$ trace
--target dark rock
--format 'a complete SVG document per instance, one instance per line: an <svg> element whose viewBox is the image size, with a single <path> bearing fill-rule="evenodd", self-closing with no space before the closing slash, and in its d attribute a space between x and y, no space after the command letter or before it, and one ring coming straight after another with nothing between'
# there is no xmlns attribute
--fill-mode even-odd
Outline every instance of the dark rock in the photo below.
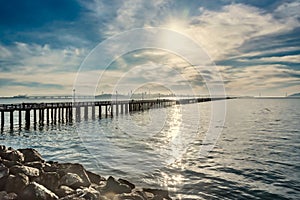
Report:
<svg viewBox="0 0 300 200"><path fill-rule="evenodd" d="M9 169L11 173L11 174L15 174L22 173L28 176L30 177L28 178L34 177L38 177L40 174L40 170L36 168L25 166L14 166Z"/></svg>
<svg viewBox="0 0 300 200"><path fill-rule="evenodd" d="M22 164L20 162L7 160L3 159L2 162L5 166L9 168L15 165L17 165L21 166Z"/></svg>
<svg viewBox="0 0 300 200"><path fill-rule="evenodd" d="M33 182L32 182L24 188L24 189L19 196L20 196L20 199L25 200L54 200L58 199L57 195L53 193L53 192L41 185L37 183Z"/></svg>
<svg viewBox="0 0 300 200"><path fill-rule="evenodd" d="M3 197L4 198L0 200L17 200L18 199L18 195L15 193L9 193Z"/></svg>
<svg viewBox="0 0 300 200"><path fill-rule="evenodd" d="M17 200L17 194L13 193L8 193L5 191L1 191L0 194L0 200Z"/></svg>
<svg viewBox="0 0 300 200"><path fill-rule="evenodd" d="M100 175L94 173L89 171L86 171L86 173L88 177L89 178L91 183L98 184L101 182L99 181L105 181L105 178L100 176Z"/></svg>
<svg viewBox="0 0 300 200"><path fill-rule="evenodd" d="M1 163L0 164L0 191L4 190L8 176L9 176L9 170L6 166Z"/></svg>
<svg viewBox="0 0 300 200"><path fill-rule="evenodd" d="M7 194L7 192L5 191L0 191L0 199L2 200ZM3 145L0 145L0 147L1 149Z"/></svg>
<svg viewBox="0 0 300 200"><path fill-rule="evenodd" d="M67 186L63 185L60 186L54 190L55 194L59 197L63 197L74 194L74 193L76 191L71 188Z"/></svg>
<svg viewBox="0 0 300 200"><path fill-rule="evenodd" d="M9 175L9 177L7 179L5 189L8 192L13 192L17 194L19 194L29 183L29 179L26 175L22 174L17 174L15 175Z"/></svg>
<svg viewBox="0 0 300 200"><path fill-rule="evenodd" d="M135 187L136 186L132 183L124 179L119 178L118 181L122 184L124 184L128 186L133 190Z"/></svg>
<svg viewBox="0 0 300 200"><path fill-rule="evenodd" d="M60 183L59 184L60 176L55 172L42 172L39 176L33 179L34 181L44 186L52 191L53 191L59 187Z"/></svg>
<svg viewBox="0 0 300 200"><path fill-rule="evenodd" d="M129 194L122 194L118 195L118 199L121 200L146 200L141 196L137 194L131 193Z"/></svg>
<svg viewBox="0 0 300 200"><path fill-rule="evenodd" d="M23 162L24 161L24 157L22 153L16 150L9 150L5 151L0 151L0 157L3 159L11 161Z"/></svg>
<svg viewBox="0 0 300 200"><path fill-rule="evenodd" d="M30 148L26 148L28 149L19 149L19 150L24 156L24 162L33 162L37 161L42 162L44 161L40 153L34 149Z"/></svg>
<svg viewBox="0 0 300 200"><path fill-rule="evenodd" d="M24 165L31 167L36 168L40 170L42 170L44 168L45 164L41 162L37 161L33 161L35 162L28 162Z"/></svg>
<svg viewBox="0 0 300 200"><path fill-rule="evenodd" d="M0 145L0 151L7 151L7 147L4 145Z"/></svg>
<svg viewBox="0 0 300 200"><path fill-rule="evenodd" d="M7 177L9 174L9 169L2 163L0 163L0 179Z"/></svg>
<svg viewBox="0 0 300 200"><path fill-rule="evenodd" d="M144 192L148 192L154 194L154 198L160 198L158 197L164 198L168 200L172 200L169 196L169 194L167 190L158 189L144 188L143 189Z"/></svg>
<svg viewBox="0 0 300 200"><path fill-rule="evenodd" d="M84 199L91 200L98 200L100 197L101 196L99 191L96 190L91 187L89 188L85 188L82 190L83 194L82 196Z"/></svg>
<svg viewBox="0 0 300 200"><path fill-rule="evenodd" d="M80 176L76 174L72 173L68 173L66 174L60 179L60 183L61 185L65 185L74 189L76 189L82 186L82 187L86 187L84 186L86 185Z"/></svg>
<svg viewBox="0 0 300 200"><path fill-rule="evenodd" d="M45 163L43 167L43 171L48 172L56 172L58 168L57 164L52 164L54 163L51 164L47 162L48 163Z"/></svg>
<svg viewBox="0 0 300 200"><path fill-rule="evenodd" d="M57 169L58 175L59 173L61 177L67 174L68 173L77 174L82 180L82 184L81 186L85 187L89 187L91 184L90 180L84 168L81 164L63 163L61 164L57 164Z"/></svg>
<svg viewBox="0 0 300 200"><path fill-rule="evenodd" d="M106 185L101 189L103 190L99 192L108 193L120 194L125 193L131 193L131 191L130 187L124 184L121 184L119 181L115 180L111 175L107 180Z"/></svg>

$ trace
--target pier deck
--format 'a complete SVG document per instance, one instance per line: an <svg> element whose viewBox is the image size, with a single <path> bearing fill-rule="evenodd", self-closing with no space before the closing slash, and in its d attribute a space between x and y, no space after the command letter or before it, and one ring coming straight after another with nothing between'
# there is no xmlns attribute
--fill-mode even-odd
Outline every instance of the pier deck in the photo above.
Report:
<svg viewBox="0 0 300 200"><path fill-rule="evenodd" d="M91 114L91 118L95 120L97 114L98 118L107 117L126 113L170 106L177 104L186 104L202 102L214 100L218 100L220 99L202 98L194 98L192 99L185 99L177 100L165 99L143 100L131 100L109 101L97 101L75 102L64 102L42 103L30 103L8 104L0 104L1 121L0 122L1 130L3 130L5 122L5 116L9 117L9 123L10 129L13 129L15 124L17 123L21 129L22 124L25 124L25 129L30 129L30 124L43 126L45 124L69 123L75 120L78 122L82 120L81 114L83 113L83 117L86 121L89 117L89 111ZM18 116L18 122L15 122L14 117L15 112ZM26 119L22 120L22 115Z"/></svg>

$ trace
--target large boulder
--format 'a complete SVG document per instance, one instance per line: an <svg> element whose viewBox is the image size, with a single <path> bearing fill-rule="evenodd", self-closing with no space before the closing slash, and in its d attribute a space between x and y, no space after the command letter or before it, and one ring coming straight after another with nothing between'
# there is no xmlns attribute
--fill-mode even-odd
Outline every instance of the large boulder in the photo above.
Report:
<svg viewBox="0 0 300 200"><path fill-rule="evenodd" d="M22 174L17 174L15 175L9 175L9 176L6 181L5 190L5 191L10 192L12 192L18 194L29 184L29 179L26 175Z"/></svg>
<svg viewBox="0 0 300 200"><path fill-rule="evenodd" d="M26 148L28 149L19 149L19 150L24 156L24 162L33 162L37 161L42 162L44 161L40 153L34 149L30 148Z"/></svg>
<svg viewBox="0 0 300 200"><path fill-rule="evenodd" d="M72 173L68 173L66 174L60 179L60 183L61 185L65 185L74 189L76 189L82 186L83 187L87 186L86 185L86 184L79 175Z"/></svg>
<svg viewBox="0 0 300 200"><path fill-rule="evenodd" d="M69 173L78 175L81 178L82 182L81 186L85 187L89 187L91 184L90 180L87 174L85 169L84 168L81 164L63 163L61 164L57 164L57 173L62 177L67 174Z"/></svg>
<svg viewBox="0 0 300 200"><path fill-rule="evenodd" d="M8 193L5 191L1 191L0 194L0 199L3 200L17 200L18 198L17 194L13 193Z"/></svg>
<svg viewBox="0 0 300 200"><path fill-rule="evenodd" d="M116 194L131 193L131 189L128 185L120 183L120 182L116 180L111 176L107 179L106 185L102 188L101 188L100 192L105 194L110 193Z"/></svg>
<svg viewBox="0 0 300 200"><path fill-rule="evenodd" d="M86 171L86 173L88 177L89 178L91 183L98 184L102 181L105 181L105 178L99 175L89 171Z"/></svg>
<svg viewBox="0 0 300 200"><path fill-rule="evenodd" d="M55 194L61 198L62 197L63 197L74 194L75 192L76 191L71 188L67 186L63 185L60 186L54 190Z"/></svg>
<svg viewBox="0 0 300 200"><path fill-rule="evenodd" d="M2 163L0 163L0 179L7 177L9 174L9 169Z"/></svg>
<svg viewBox="0 0 300 200"><path fill-rule="evenodd" d="M41 175L33 179L34 181L44 186L52 191L53 191L59 187L60 183L59 184L60 176L55 172L43 172L39 174Z"/></svg>
<svg viewBox="0 0 300 200"><path fill-rule="evenodd" d="M147 188L143 188L144 193L145 192L148 192L154 194L154 199L163 199L172 200L169 196L169 192L167 190L157 189Z"/></svg>
<svg viewBox="0 0 300 200"><path fill-rule="evenodd" d="M25 166L14 166L9 169L11 174L15 174L22 173L26 175L30 178L34 177L38 177L40 174L40 170L36 168Z"/></svg>
<svg viewBox="0 0 300 200"><path fill-rule="evenodd" d="M45 187L35 182L33 182L28 185L27 185L19 196L20 196L20 199L25 200L54 200L58 199L58 196L54 193Z"/></svg>
<svg viewBox="0 0 300 200"><path fill-rule="evenodd" d="M22 162L24 161L24 157L22 153L20 151L12 149L9 149L5 151L0 151L0 157L3 159L11 161Z"/></svg>

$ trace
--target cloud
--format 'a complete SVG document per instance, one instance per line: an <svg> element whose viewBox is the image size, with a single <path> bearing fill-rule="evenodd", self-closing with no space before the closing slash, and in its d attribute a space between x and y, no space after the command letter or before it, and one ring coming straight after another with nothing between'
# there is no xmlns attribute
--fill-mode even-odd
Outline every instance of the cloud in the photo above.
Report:
<svg viewBox="0 0 300 200"><path fill-rule="evenodd" d="M237 49L249 40L259 37L265 37L276 34L285 33L300 25L294 21L290 23L287 21L283 22L274 18L271 13L265 13L264 11L257 8L241 4L226 5L221 11L212 11L206 10L199 16L193 18L190 29L187 32L197 41L201 44L214 59L224 59L231 54L235 55L240 53Z"/></svg>
<svg viewBox="0 0 300 200"><path fill-rule="evenodd" d="M231 94L237 94L241 91L247 91L249 95L253 95L257 94L262 91L273 93L272 89L285 88L286 91L290 87L299 86L300 82L300 71L292 69L284 65L275 64L273 65L259 65L240 68L236 68L228 66L223 66L221 72L225 80L226 84L226 90Z"/></svg>
<svg viewBox="0 0 300 200"><path fill-rule="evenodd" d="M300 64L300 55L289 55L285 56L275 56L265 57L254 59L238 59L238 61L243 62L259 62L261 63L266 62L279 63L283 62L290 63L296 63Z"/></svg>
<svg viewBox="0 0 300 200"><path fill-rule="evenodd" d="M80 49L72 47L66 47L62 49L56 49L52 48L47 44L43 45L23 43L24 42L15 42L13 46L0 47L6 50L1 54L0 61L2 64L0 67L1 72L0 77L2 79L0 91L1 96L8 95L15 95L18 89L22 88L21 92L29 94L35 93L42 94L48 93L61 94L65 94L72 90L72 86L75 78L75 76L80 64L86 53L86 49Z"/></svg>

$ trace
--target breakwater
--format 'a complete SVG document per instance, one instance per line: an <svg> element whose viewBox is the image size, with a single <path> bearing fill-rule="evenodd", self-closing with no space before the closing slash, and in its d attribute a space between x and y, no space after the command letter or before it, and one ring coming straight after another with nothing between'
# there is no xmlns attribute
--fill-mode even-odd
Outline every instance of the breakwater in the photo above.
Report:
<svg viewBox="0 0 300 200"><path fill-rule="evenodd" d="M171 199L169 196L168 191L159 189L145 188L136 187L135 185L127 180L119 178L118 180L111 176L107 178L89 171L84 168L81 164L75 163L61 163L50 161L45 161L39 152L30 148L17 150L10 147L8 149L5 145L0 145L0 199L21 200L69 200L73 199L80 200L107 200L111 199L118 200L127 199L138 200L157 199L166 200Z"/></svg>

